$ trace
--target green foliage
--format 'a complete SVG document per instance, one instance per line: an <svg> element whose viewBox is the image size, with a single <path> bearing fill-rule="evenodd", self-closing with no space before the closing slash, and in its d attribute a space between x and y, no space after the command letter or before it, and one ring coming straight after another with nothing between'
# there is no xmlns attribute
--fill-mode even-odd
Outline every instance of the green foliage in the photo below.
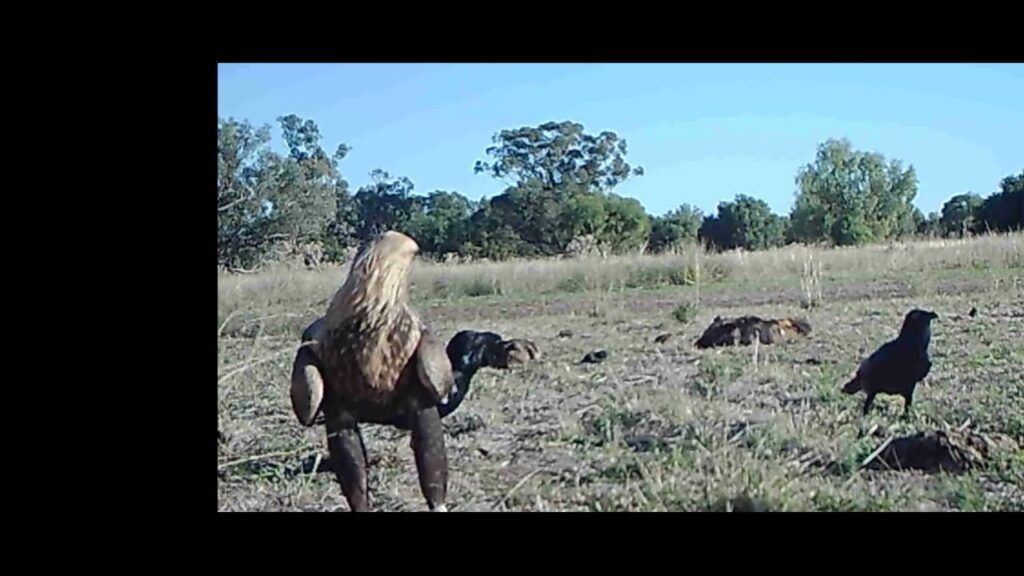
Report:
<svg viewBox="0 0 1024 576"><path fill-rule="evenodd" d="M333 218L336 190L347 189L347 184L339 177L338 164L348 152L348 147L342 143L333 157L327 154L320 146L321 138L316 124L310 120L303 121L298 116L288 115L277 119L281 124L286 144L290 151L286 159L275 155L267 155L267 164L271 172L270 177L264 181L268 185L269 217L269 232L276 237L296 244L320 241Z"/></svg>
<svg viewBox="0 0 1024 576"><path fill-rule="evenodd" d="M496 178L510 180L517 186L532 185L552 192L561 201L578 192L607 192L631 176L644 174L642 167L632 168L625 160L627 149L626 141L613 132L605 131L596 136L585 133L583 125L575 122L546 122L536 127L523 127L511 130L503 130L493 137L494 145L486 149L486 154L494 159L490 162L478 160L473 171L489 173Z"/></svg>
<svg viewBox="0 0 1024 576"><path fill-rule="evenodd" d="M942 227L939 214L935 212L930 212L926 218L921 211L915 208L913 215L914 229L914 233L918 235L935 237L942 234Z"/></svg>
<svg viewBox="0 0 1024 576"><path fill-rule="evenodd" d="M612 248L613 252L625 252L637 250L642 247L647 240L650 232L650 220L644 209L638 200L610 194L603 198L607 217L604 225L597 235L599 240Z"/></svg>
<svg viewBox="0 0 1024 576"><path fill-rule="evenodd" d="M462 252L495 258L562 254L573 238L590 235L616 252L639 248L646 241L650 226L649 219L639 202L610 194L611 190L626 179L643 173L642 167L633 168L625 160L627 149L626 142L613 132L606 131L594 136L585 132L581 124L570 122L549 122L539 126L504 130L493 136L494 145L485 150L491 161L477 161L474 170L478 173L486 173L511 183L504 193L490 200L473 217L474 222Z"/></svg>
<svg viewBox="0 0 1024 576"><path fill-rule="evenodd" d="M975 229L975 217L983 202L981 197L972 193L967 193L954 196L943 205L939 222L943 234L947 236L957 235L962 236Z"/></svg>
<svg viewBox="0 0 1024 576"><path fill-rule="evenodd" d="M917 176L912 166L904 170L899 160L886 161L882 154L856 151L846 139L830 139L819 146L815 161L799 170L796 180L799 189L790 218L792 228L790 239L803 242L829 241L837 245L849 245L884 240L915 231L913 201L917 191Z"/></svg>
<svg viewBox="0 0 1024 576"><path fill-rule="evenodd" d="M686 324L690 323L696 316L698 312L697 306L690 302L685 302L676 306L673 311L673 318L681 323Z"/></svg>
<svg viewBox="0 0 1024 576"><path fill-rule="evenodd" d="M396 230L410 234L410 224L414 215L422 210L422 199L412 196L414 185L408 177L392 178L388 172L377 168L370 175L373 183L360 188L353 198L355 221L351 223L358 241L365 241L377 233L387 230Z"/></svg>
<svg viewBox="0 0 1024 576"><path fill-rule="evenodd" d="M514 226L515 221L514 214L509 214L510 207L506 202L483 202L481 207L470 218L467 228L469 232L467 240L460 248L461 254L477 258L484 258L496 260L503 260L525 252L527 247Z"/></svg>
<svg viewBox="0 0 1024 576"><path fill-rule="evenodd" d="M290 154L283 157L269 149L270 127L265 126L257 130L246 122L238 122L232 119L218 121L218 262L228 267L248 267L259 263L273 247L280 245L291 246L321 242L334 218L335 197L346 192L347 183L340 175L338 165L349 150L343 143L331 157L320 146L320 132L312 121L290 115L278 118Z"/></svg>
<svg viewBox="0 0 1024 576"><path fill-rule="evenodd" d="M265 173L261 156L268 155L267 145L271 139L269 125L255 130L248 122L220 119L218 124L217 188L218 196L218 264L233 266L248 266L257 261L265 246L267 222L264 212L265 193L262 184Z"/></svg>
<svg viewBox="0 0 1024 576"><path fill-rule="evenodd" d="M700 238L707 241L720 250L739 248L754 250L780 246L784 243L786 223L783 218L772 213L766 202L741 194L733 201L719 203L717 214L705 217L699 231Z"/></svg>
<svg viewBox="0 0 1024 576"><path fill-rule="evenodd" d="M587 134L581 124L565 121L500 131L473 169L509 183L502 194L475 203L454 191L437 190L426 196L415 195L413 181L378 169L371 173L371 183L352 194L338 167L351 148L341 143L332 155L326 152L316 123L293 114L277 118L287 153L282 155L270 149L271 129L232 119L218 119L218 263L229 268L252 268L276 254L314 256L306 261L343 260L351 247L385 229L401 230L417 240L424 254L439 257L449 253L488 259L548 256L599 249L603 254L635 252L646 247L654 252L669 251L700 237L718 249L763 249L794 241L857 244L912 234L930 235L1009 230L1024 227L1024 172L1003 178L1000 191L983 200L973 193L951 197L939 214L924 215L911 205L917 186L915 171L876 153L855 151L847 140L829 140L818 146L815 161L799 169L797 198L789 218L773 214L765 202L743 195L719 204L716 213L706 216L688 204L652 219L637 200L614 194L615 186L644 172L626 162L627 142L614 132ZM681 270L676 278L625 278L624 284L690 283Z"/></svg>
<svg viewBox="0 0 1024 576"><path fill-rule="evenodd" d="M409 233L417 242L424 253L436 255L457 251L461 245L467 230L465 224L471 214L472 204L468 199L456 192L434 191L420 205L421 209L413 214L408 224Z"/></svg>
<svg viewBox="0 0 1024 576"><path fill-rule="evenodd" d="M570 198L563 204L560 217L561 221L562 240L566 242L579 236L590 235L596 236L604 230L609 218L604 197L594 194L586 194Z"/></svg>
<svg viewBox="0 0 1024 576"><path fill-rule="evenodd" d="M663 216L652 218L649 245L649 249L655 252L661 252L678 246L683 243L696 241L703 217L700 210L687 204L683 204L675 210L670 211Z"/></svg>
<svg viewBox="0 0 1024 576"><path fill-rule="evenodd" d="M1000 186L1001 190L985 199L979 208L975 220L976 232L1018 230L1024 228L1024 169L1020 174L1008 176L1001 181Z"/></svg>

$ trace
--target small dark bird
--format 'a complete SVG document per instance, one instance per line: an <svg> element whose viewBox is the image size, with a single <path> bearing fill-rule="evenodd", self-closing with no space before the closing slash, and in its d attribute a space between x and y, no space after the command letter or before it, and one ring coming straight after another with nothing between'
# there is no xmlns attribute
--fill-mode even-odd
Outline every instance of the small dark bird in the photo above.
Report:
<svg viewBox="0 0 1024 576"><path fill-rule="evenodd" d="M463 330L452 337L446 347L446 354L451 364L454 378L454 387L437 405L438 413L442 419L455 411L463 401L468 393L471 381L479 368L494 367L501 352L502 336L493 332L485 332L469 330ZM308 342L314 339L324 320L321 316L306 328L302 334L302 342ZM402 430L409 430L411 425L408 415L400 415L385 423ZM322 424L326 421L321 411L313 424ZM296 363L301 353L309 348L301 348L296 357Z"/></svg>
<svg viewBox="0 0 1024 576"><path fill-rule="evenodd" d="M978 311L976 307L972 307L967 315L972 318L976 317Z"/></svg>
<svg viewBox="0 0 1024 576"><path fill-rule="evenodd" d="M559 332L557 336L560 338L569 338L573 337L574 333L571 330L565 329Z"/></svg>
<svg viewBox="0 0 1024 576"><path fill-rule="evenodd" d="M667 342L673 335L670 333L665 333L655 337L654 341L659 344Z"/></svg>
<svg viewBox="0 0 1024 576"><path fill-rule="evenodd" d="M915 309L906 314L899 335L895 339L885 343L860 364L855 376L841 388L843 393L852 394L862 390L867 394L863 407L863 415L868 413L877 394L881 393L904 396L905 401L904 416L909 415L915 386L929 373L931 366L928 350L931 334L930 323L939 316L931 311Z"/></svg>
<svg viewBox="0 0 1024 576"><path fill-rule="evenodd" d="M587 353L581 361L581 363L594 363L594 364L603 362L608 356L608 352L605 350L598 350Z"/></svg>
<svg viewBox="0 0 1024 576"><path fill-rule="evenodd" d="M812 331L811 325L806 320L793 318L771 319L763 319L756 316L748 315L735 318L723 319L720 315L716 317L696 342L695 347L703 349L722 346L745 345L751 345L756 338L763 344L771 344L785 339L791 336L806 335Z"/></svg>

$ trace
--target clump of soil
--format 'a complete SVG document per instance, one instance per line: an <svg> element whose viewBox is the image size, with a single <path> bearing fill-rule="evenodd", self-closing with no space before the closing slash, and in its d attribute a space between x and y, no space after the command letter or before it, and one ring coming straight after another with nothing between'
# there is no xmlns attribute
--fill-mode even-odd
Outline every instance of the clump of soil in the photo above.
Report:
<svg viewBox="0 0 1024 576"><path fill-rule="evenodd" d="M918 470L928 473L943 472L962 472L975 468L984 467L990 456L991 441L982 435L971 432L949 431L938 430L924 432L894 439L874 458L866 464L865 468L879 470Z"/></svg>

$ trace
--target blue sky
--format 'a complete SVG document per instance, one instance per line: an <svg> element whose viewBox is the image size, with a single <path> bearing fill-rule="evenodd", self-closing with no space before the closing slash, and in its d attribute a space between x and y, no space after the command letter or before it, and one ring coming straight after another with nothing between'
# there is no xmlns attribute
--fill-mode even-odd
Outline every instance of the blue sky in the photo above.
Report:
<svg viewBox="0 0 1024 576"><path fill-rule="evenodd" d="M420 194L439 189L457 191L473 199L501 194L504 183L471 170L498 131L551 121L575 120L589 133L613 130L628 141L628 162L645 167L645 175L622 183L615 192L638 199L651 214L659 214L687 202L711 213L719 202L743 193L766 200L777 213L788 213L793 202L797 168L813 160L817 144L831 137L848 137L856 149L876 151L914 166L920 180L915 204L925 212L936 211L948 197L968 190L985 195L997 189L1000 178L1024 170L1024 65L902 64L282 64L248 65L235 64L218 66L218 114L273 127L274 147L285 150L275 118L292 113L318 123L326 150L332 152L341 141L353 148L340 167L353 190L370 182L369 172L377 167L412 180Z"/></svg>

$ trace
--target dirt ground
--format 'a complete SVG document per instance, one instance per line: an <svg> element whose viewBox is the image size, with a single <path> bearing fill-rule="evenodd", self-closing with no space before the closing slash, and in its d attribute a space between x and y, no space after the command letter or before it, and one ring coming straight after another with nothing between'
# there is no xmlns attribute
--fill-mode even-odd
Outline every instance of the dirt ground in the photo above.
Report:
<svg viewBox="0 0 1024 576"><path fill-rule="evenodd" d="M677 304L694 301L693 289L571 294L514 300L489 297L423 303L417 307L443 339L463 329L493 330L507 338L533 339L544 355L538 363L508 370L483 369L475 376L467 401L444 421L449 458L449 508L453 511L940 510L1024 510L1024 377L1024 306L1017 269L1001 284L985 279L937 280L926 285L882 278L826 288L821 306L803 310L798 289L703 288L694 318L683 324L672 313ZM300 331L326 306L311 301L279 311L251 311L226 320L220 333L218 498L221 511L342 511L348 508L333 473L329 472L324 429L300 427L289 406L288 378ZM838 390L866 354L896 335L903 315L914 306L934 310L931 375L917 389L911 419L902 420L902 398L880 396L871 415L861 417L863 395L845 396ZM368 424L362 428L370 458L371 506L382 511L424 511L407 433ZM810 336L768 346L697 350L692 344L716 314L807 318L814 328ZM885 465L887 443L944 430L957 437L985 438L977 463L963 469L903 469ZM600 348L610 352L603 364L579 364L586 353ZM673 336L661 344L653 340L666 332Z"/></svg>

